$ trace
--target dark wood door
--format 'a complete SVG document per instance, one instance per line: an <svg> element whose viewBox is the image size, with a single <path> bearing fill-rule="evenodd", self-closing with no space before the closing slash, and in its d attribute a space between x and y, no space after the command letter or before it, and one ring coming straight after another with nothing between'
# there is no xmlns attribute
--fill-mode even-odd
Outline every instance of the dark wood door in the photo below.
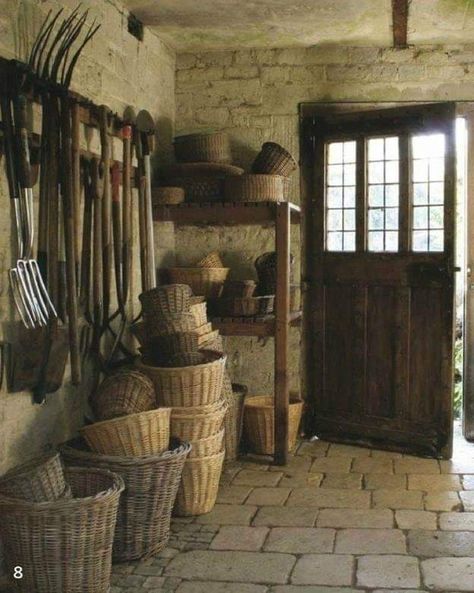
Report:
<svg viewBox="0 0 474 593"><path fill-rule="evenodd" d="M304 128L313 140L304 144L312 154L313 175L307 212L306 267L309 284L309 322L308 335L311 399L314 404L313 429L318 436L332 440L360 443L430 456L450 457L452 447L453 320L454 299L455 111L453 104L431 105L314 117Z"/></svg>

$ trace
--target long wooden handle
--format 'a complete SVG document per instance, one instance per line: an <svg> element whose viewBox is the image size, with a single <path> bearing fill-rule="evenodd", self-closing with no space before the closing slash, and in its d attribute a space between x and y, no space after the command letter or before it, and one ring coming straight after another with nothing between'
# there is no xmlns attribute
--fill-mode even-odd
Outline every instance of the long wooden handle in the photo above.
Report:
<svg viewBox="0 0 474 593"><path fill-rule="evenodd" d="M132 231L133 227L132 218L131 193L132 151L132 129L130 125L125 125L122 131L123 139L123 160L122 183L122 237L123 251L122 255L123 267L123 281L122 283L124 304L128 298L131 271L132 255Z"/></svg>
<svg viewBox="0 0 474 593"><path fill-rule="evenodd" d="M91 173L91 165L85 160L83 166L84 203L83 218L82 248L81 265L80 305L83 307L85 316L89 323L91 319L90 310L90 302L91 258L92 250L91 246L92 238L92 225L93 203L94 198Z"/></svg>
<svg viewBox="0 0 474 593"><path fill-rule="evenodd" d="M93 341L94 347L97 350L99 346L100 334L103 322L102 317L102 309L103 303L102 294L103 286L102 277L103 273L102 262L102 189L99 182L100 172L100 167L98 159L93 157L90 163L91 181L93 200L93 247L92 258L93 272L92 276L93 282L93 313L94 335Z"/></svg>
<svg viewBox="0 0 474 593"><path fill-rule="evenodd" d="M108 322L110 303L110 296L112 253L111 218L111 195L110 172L110 143L108 129L108 110L106 106L102 106L100 110L101 163L101 172L103 176L102 218L102 244L103 274L102 278L103 282L103 323L104 327Z"/></svg>
<svg viewBox="0 0 474 593"><path fill-rule="evenodd" d="M73 218L75 230L79 228L80 220L81 184L81 169L80 146L80 111L78 102L73 102L71 111L72 125L72 177L73 199ZM79 279L81 244L81 237L79 232L76 232L74 237L75 243L75 257L76 275Z"/></svg>
<svg viewBox="0 0 474 593"><path fill-rule="evenodd" d="M121 313L124 314L123 284L122 265L122 224L120 202L120 184L121 174L119 162L115 162L112 167L111 175L112 179L112 221L113 241L114 261L115 279L117 298Z"/></svg>

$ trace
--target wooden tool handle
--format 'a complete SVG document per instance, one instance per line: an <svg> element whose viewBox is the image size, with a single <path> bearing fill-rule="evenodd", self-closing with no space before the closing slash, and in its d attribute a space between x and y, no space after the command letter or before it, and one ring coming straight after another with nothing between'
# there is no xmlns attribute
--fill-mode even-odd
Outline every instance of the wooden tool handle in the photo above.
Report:
<svg viewBox="0 0 474 593"><path fill-rule="evenodd" d="M31 167L30 160L29 143L27 125L27 100L23 95L19 95L15 100L14 107L15 123L17 138L17 178L19 183L22 188L31 188Z"/></svg>
<svg viewBox="0 0 474 593"><path fill-rule="evenodd" d="M133 131L131 125L127 125L122 128L123 144L123 160L122 183L122 237L123 251L122 255L123 269L123 280L122 285L124 302L127 302L131 271L132 249L132 218L131 195L131 176L132 168L131 164L132 138Z"/></svg>

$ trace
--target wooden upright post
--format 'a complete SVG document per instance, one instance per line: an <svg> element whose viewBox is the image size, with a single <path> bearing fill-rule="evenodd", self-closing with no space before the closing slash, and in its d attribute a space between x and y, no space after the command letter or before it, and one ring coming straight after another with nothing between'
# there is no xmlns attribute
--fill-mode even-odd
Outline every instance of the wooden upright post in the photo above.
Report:
<svg viewBox="0 0 474 593"><path fill-rule="evenodd" d="M276 242L277 264L276 307L275 332L275 413L274 437L275 445L274 462L279 465L287 464L288 444L289 381L288 368L289 314L290 251L290 205L286 202L277 204L276 215Z"/></svg>

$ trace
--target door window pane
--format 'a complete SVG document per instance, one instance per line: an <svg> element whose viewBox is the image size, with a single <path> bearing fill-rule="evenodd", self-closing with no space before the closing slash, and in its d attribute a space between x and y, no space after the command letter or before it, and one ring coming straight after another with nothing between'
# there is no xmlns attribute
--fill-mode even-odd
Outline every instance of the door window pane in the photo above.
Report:
<svg viewBox="0 0 474 593"><path fill-rule="evenodd" d="M351 140L346 142L330 142L327 146L326 185L326 249L330 251L355 251L356 201L356 142Z"/></svg>
<svg viewBox="0 0 474 593"><path fill-rule="evenodd" d="M372 138L368 139L367 144L368 163L367 172L368 214L368 249L375 252L388 251L398 251L399 207L399 137Z"/></svg>
<svg viewBox="0 0 474 593"><path fill-rule="evenodd" d="M444 172L445 138L444 134L426 134L413 136L411 141L412 157L412 249L417 252L422 251L435 252L444 250Z"/></svg>

